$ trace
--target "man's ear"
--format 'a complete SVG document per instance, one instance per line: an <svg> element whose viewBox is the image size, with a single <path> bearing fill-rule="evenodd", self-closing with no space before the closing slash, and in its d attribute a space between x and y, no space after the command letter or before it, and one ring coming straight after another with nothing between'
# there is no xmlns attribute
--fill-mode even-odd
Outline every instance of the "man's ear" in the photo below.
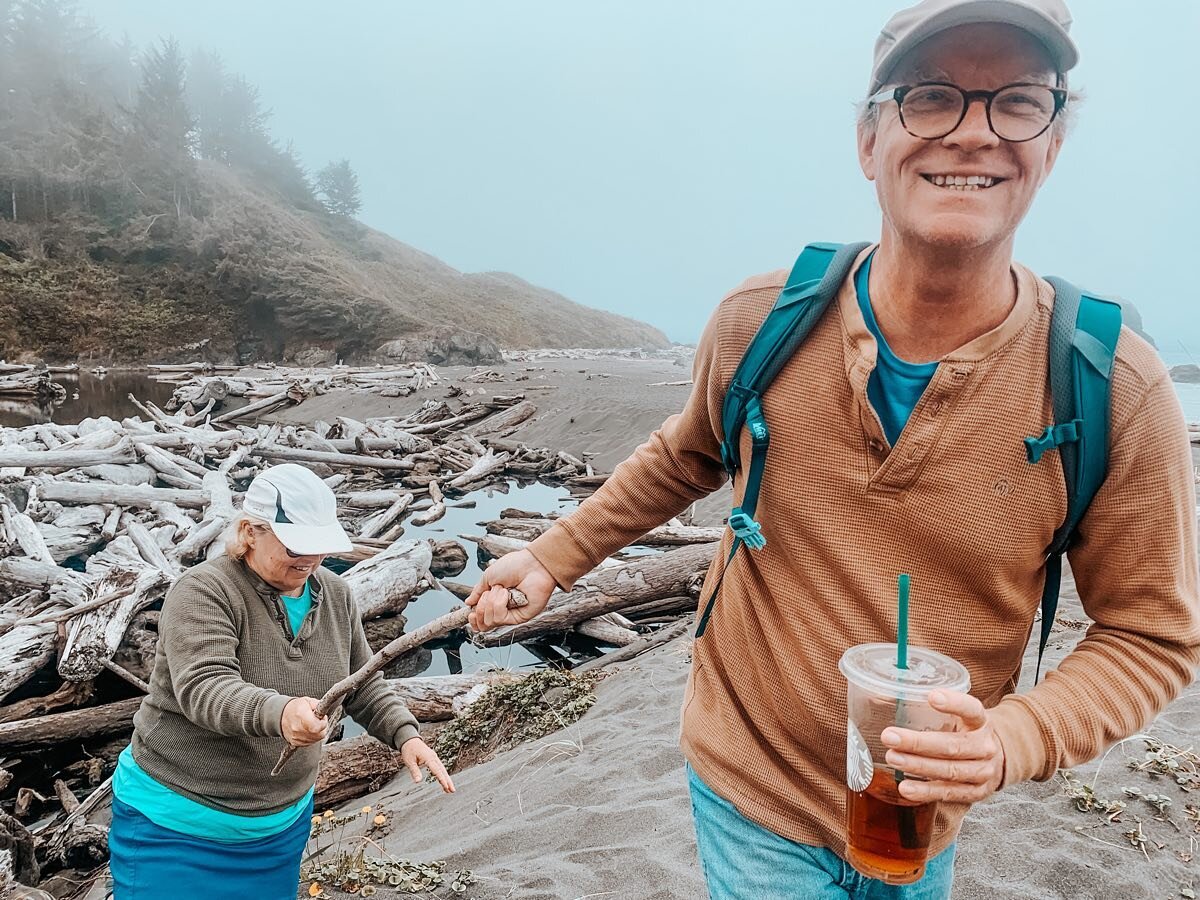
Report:
<svg viewBox="0 0 1200 900"><path fill-rule="evenodd" d="M1047 149L1046 154L1045 166L1039 182L1039 188L1043 185L1053 169L1064 141L1064 135L1056 130L1053 130Z"/></svg>
<svg viewBox="0 0 1200 900"><path fill-rule="evenodd" d="M868 124L860 123L857 128L857 143L860 166L866 178L871 181L875 181L875 163L874 154L876 141L878 121Z"/></svg>

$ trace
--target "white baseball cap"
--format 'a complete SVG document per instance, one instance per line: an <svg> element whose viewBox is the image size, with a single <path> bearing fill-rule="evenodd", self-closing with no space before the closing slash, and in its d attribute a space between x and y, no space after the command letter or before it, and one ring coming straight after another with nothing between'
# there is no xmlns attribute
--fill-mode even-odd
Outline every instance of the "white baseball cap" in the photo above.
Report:
<svg viewBox="0 0 1200 900"><path fill-rule="evenodd" d="M893 69L903 56L920 43L937 33L961 25L987 23L1008 24L1022 29L1042 42L1054 61L1058 72L1065 73L1077 64L1079 57L1078 49L1069 34L1072 18L1064 0L925 0L898 12L884 25L875 45L869 93L873 94L885 84Z"/></svg>
<svg viewBox="0 0 1200 900"><path fill-rule="evenodd" d="M354 546L337 519L335 494L313 471L294 463L286 463L274 466L262 472L251 481L243 501L243 511L267 522L276 536L286 548L297 554L308 555L350 552Z"/></svg>

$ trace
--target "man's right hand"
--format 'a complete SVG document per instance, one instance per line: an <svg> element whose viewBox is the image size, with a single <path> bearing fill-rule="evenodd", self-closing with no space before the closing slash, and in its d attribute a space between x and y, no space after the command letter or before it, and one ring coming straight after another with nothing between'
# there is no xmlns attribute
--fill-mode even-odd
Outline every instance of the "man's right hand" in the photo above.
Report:
<svg viewBox="0 0 1200 900"><path fill-rule="evenodd" d="M293 747L304 747L325 739L328 729L328 717L317 717L315 710L319 704L318 700L308 697L300 697L291 699L285 706L281 721L281 726L284 739Z"/></svg>
<svg viewBox="0 0 1200 900"><path fill-rule="evenodd" d="M485 632L502 626L519 624L528 621L544 610L556 585L553 576L526 548L508 554L496 560L485 570L481 579L465 602L473 608L469 616L469 625L474 631ZM529 601L524 607L509 608L509 590L514 588L521 591Z"/></svg>

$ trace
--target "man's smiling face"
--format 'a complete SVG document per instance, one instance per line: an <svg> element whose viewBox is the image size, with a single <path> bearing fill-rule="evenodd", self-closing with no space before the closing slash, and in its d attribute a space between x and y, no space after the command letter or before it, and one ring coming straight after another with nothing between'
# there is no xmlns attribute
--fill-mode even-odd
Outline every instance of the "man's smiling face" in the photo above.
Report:
<svg viewBox="0 0 1200 900"><path fill-rule="evenodd" d="M1018 143L1001 140L989 128L983 102L972 103L959 127L941 139L927 140L909 135L901 122L895 101L880 104L876 125L860 125L858 142L861 167L868 178L874 181L885 221L884 228L902 242L916 242L955 251L998 245L1010 240L1054 164L1062 142L1061 133L1053 126L1034 140ZM1021 29L1007 25L985 24L954 27L929 38L900 61L887 85L913 84L930 80L952 83L966 91L995 90L1012 83L1033 82L1054 86L1056 76L1049 54L1037 39Z"/></svg>

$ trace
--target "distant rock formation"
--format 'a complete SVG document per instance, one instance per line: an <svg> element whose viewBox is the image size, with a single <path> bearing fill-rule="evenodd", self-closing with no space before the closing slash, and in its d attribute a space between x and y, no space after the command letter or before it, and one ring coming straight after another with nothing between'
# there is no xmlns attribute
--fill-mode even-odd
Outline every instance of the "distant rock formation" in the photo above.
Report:
<svg viewBox="0 0 1200 900"><path fill-rule="evenodd" d="M1196 384L1200 383L1200 366L1193 364L1184 364L1171 367L1169 371L1172 381L1182 383Z"/></svg>
<svg viewBox="0 0 1200 900"><path fill-rule="evenodd" d="M380 363L401 363L411 361L425 361L442 365L488 365L504 362L501 348L494 340L480 333L455 329L444 329L432 333L388 341L377 348L374 355Z"/></svg>

